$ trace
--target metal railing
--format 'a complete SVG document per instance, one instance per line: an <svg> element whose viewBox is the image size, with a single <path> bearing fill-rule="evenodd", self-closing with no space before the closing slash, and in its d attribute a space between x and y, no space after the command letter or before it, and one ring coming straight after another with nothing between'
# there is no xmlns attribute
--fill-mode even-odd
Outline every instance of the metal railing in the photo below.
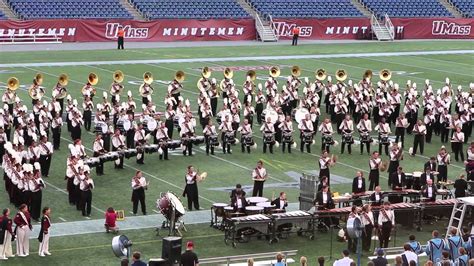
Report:
<svg viewBox="0 0 474 266"><path fill-rule="evenodd" d="M257 30L257 34L259 35L261 41L263 42L264 28L263 22L261 21L260 17L256 12L255 17L255 26Z"/></svg>
<svg viewBox="0 0 474 266"><path fill-rule="evenodd" d="M274 259L277 253L278 252L268 252L266 253L260 253L243 255L233 256L222 257L218 257L199 259L199 263L200 265L209 264L216 264L221 263L219 264L229 265L234 262L237 262L246 261L251 258L255 260L260 259ZM283 254L285 259L289 259L289 256L293 256L297 254L298 250L290 250L286 251L282 251L279 253Z"/></svg>
<svg viewBox="0 0 474 266"><path fill-rule="evenodd" d="M279 35L277 33L274 23L273 18L271 14L269 14L268 17L270 26L272 30L277 41L279 40Z"/></svg>
<svg viewBox="0 0 474 266"><path fill-rule="evenodd" d="M11 35L4 35L0 36L0 43L3 44L20 44L41 43L62 43L62 38L55 34L54 35L36 34L13 34Z"/></svg>
<svg viewBox="0 0 474 266"><path fill-rule="evenodd" d="M384 23L388 30L392 41L393 39L394 41L395 33L395 29L393 24L392 24L391 20L388 15L389 14L385 14L384 19Z"/></svg>
<svg viewBox="0 0 474 266"><path fill-rule="evenodd" d="M378 35L377 30L373 30L376 28L380 28L381 26L376 16L375 17L375 13L372 13L371 20L370 18L370 22L372 29L373 32L376 36L378 40Z"/></svg>

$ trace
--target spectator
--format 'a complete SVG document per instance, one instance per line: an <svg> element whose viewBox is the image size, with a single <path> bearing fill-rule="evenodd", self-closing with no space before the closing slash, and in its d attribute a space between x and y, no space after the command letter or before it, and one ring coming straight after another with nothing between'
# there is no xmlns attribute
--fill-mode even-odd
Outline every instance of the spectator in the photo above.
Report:
<svg viewBox="0 0 474 266"><path fill-rule="evenodd" d="M121 260L121 266L129 266L129 260L125 258Z"/></svg>
<svg viewBox="0 0 474 266"><path fill-rule="evenodd" d="M470 259L469 262L469 266L474 266L474 259Z"/></svg>
<svg viewBox="0 0 474 266"><path fill-rule="evenodd" d="M373 262L375 266L384 266L388 264L388 262L386 258L384 256L384 250L382 249L378 249L377 252L377 258L375 258L371 261Z"/></svg>
<svg viewBox="0 0 474 266"><path fill-rule="evenodd" d="M325 262L325 258L323 256L319 256L321 257L318 257L318 260L319 266L324 266Z"/></svg>
<svg viewBox="0 0 474 266"><path fill-rule="evenodd" d="M400 256L396 256L395 259L395 264L393 265L398 266L402 266L402 257Z"/></svg>
<svg viewBox="0 0 474 266"><path fill-rule="evenodd" d="M303 255L300 259L300 266L308 266L307 258L304 256Z"/></svg>
<svg viewBox="0 0 474 266"><path fill-rule="evenodd" d="M418 255L412 251L411 245L407 243L407 244L404 245L404 251L401 256L402 257L402 261L404 266L408 266L409 265L411 261L415 261L416 264L418 264Z"/></svg>
<svg viewBox="0 0 474 266"><path fill-rule="evenodd" d="M429 260L423 265L426 266L433 266L433 262L430 260Z"/></svg>
<svg viewBox="0 0 474 266"><path fill-rule="evenodd" d="M354 261L349 257L349 253L350 254L348 250L345 250L342 252L343 258L335 261L333 265L334 266L349 266Z"/></svg>
<svg viewBox="0 0 474 266"><path fill-rule="evenodd" d="M111 231L114 233L118 233L118 229L119 229L116 225L117 215L115 211L112 207L109 207L106 212L105 215L105 222L104 226L105 228L107 233L109 233Z"/></svg>
<svg viewBox="0 0 474 266"><path fill-rule="evenodd" d="M452 263L449 257L449 252L447 251L443 251L442 253L442 257L439 263L439 265L444 266L451 266L452 264Z"/></svg>
<svg viewBox="0 0 474 266"><path fill-rule="evenodd" d="M131 266L147 266L147 264L145 262L141 261L141 253L139 252L134 252L133 255L133 259L132 257L133 262Z"/></svg>
<svg viewBox="0 0 474 266"><path fill-rule="evenodd" d="M373 261L369 261L367 264L367 266L375 266L374 262Z"/></svg>
<svg viewBox="0 0 474 266"><path fill-rule="evenodd" d="M415 261L411 260L409 263L409 266L417 266L417 263Z"/></svg>
<svg viewBox="0 0 474 266"><path fill-rule="evenodd" d="M283 261L284 257L283 254L279 253L277 253L276 257L277 263L274 264L274 266L285 266L285 263Z"/></svg>
<svg viewBox="0 0 474 266"><path fill-rule="evenodd" d="M250 257L247 261L248 266L253 266L254 264L254 260L251 258Z"/></svg>
<svg viewBox="0 0 474 266"><path fill-rule="evenodd" d="M181 264L179 265L186 266L199 266L199 261L196 253L194 253L194 245L192 241L188 241L186 245L186 251L182 254L181 259Z"/></svg>

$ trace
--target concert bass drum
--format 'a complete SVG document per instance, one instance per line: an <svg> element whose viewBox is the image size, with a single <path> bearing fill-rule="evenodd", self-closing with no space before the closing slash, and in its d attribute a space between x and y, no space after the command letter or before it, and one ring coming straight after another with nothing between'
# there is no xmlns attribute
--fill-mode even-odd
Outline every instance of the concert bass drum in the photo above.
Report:
<svg viewBox="0 0 474 266"><path fill-rule="evenodd" d="M185 214L185 210L183 204L175 194L171 192L167 192L162 194L161 198L157 200L157 207L160 211L168 220L172 219L173 210L175 210L175 214L174 219L176 221L182 216Z"/></svg>
<svg viewBox="0 0 474 266"><path fill-rule="evenodd" d="M362 235L362 231L364 228L364 227L361 222L360 218L356 217L352 217L348 219L346 224L347 226L347 232L350 238L355 239L360 238Z"/></svg>

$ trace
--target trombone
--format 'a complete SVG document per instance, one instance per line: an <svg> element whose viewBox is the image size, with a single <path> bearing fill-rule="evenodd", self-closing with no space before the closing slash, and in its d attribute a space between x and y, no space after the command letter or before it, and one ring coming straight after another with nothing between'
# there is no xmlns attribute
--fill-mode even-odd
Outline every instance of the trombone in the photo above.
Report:
<svg viewBox="0 0 474 266"><path fill-rule="evenodd" d="M118 70L113 73L113 82L110 87L110 94L114 96L116 95L120 95L124 88L125 87L121 84L119 83L122 83L124 79L124 75L122 71Z"/></svg>

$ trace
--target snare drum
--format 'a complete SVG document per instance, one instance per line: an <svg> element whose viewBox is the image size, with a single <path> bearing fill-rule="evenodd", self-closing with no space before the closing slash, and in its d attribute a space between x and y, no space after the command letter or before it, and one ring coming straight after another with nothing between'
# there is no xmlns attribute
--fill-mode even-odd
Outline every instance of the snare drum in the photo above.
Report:
<svg viewBox="0 0 474 266"><path fill-rule="evenodd" d="M191 137L190 140L192 143L192 144L196 145L203 144L205 141L205 137L203 136L194 136L196 137Z"/></svg>
<svg viewBox="0 0 474 266"><path fill-rule="evenodd" d="M313 136L312 132L303 132L302 135L303 142L307 144L311 144L313 140Z"/></svg>
<svg viewBox="0 0 474 266"><path fill-rule="evenodd" d="M389 144L389 137L384 135L380 135L382 136L379 136L379 141L380 143L385 145L388 144Z"/></svg>
<svg viewBox="0 0 474 266"><path fill-rule="evenodd" d="M347 144L353 144L354 142L354 140L352 134L344 134L343 137L343 142Z"/></svg>
<svg viewBox="0 0 474 266"><path fill-rule="evenodd" d="M293 142L293 138L292 133L291 131L286 131L282 132L282 139L283 143L287 143L291 144Z"/></svg>
<svg viewBox="0 0 474 266"><path fill-rule="evenodd" d="M236 140L235 139L234 132L232 131L227 131L224 136L224 140L226 143L235 144Z"/></svg>
<svg viewBox="0 0 474 266"><path fill-rule="evenodd" d="M330 135L325 135L321 138L323 138L323 143L327 145L331 145L335 143L332 136Z"/></svg>
<svg viewBox="0 0 474 266"><path fill-rule="evenodd" d="M275 135L272 133L264 133L263 137L264 139L264 143L267 144L273 144L275 141Z"/></svg>
<svg viewBox="0 0 474 266"><path fill-rule="evenodd" d="M259 207L263 207L264 209L264 213L266 214L270 214L274 213L274 210L276 210L276 206L271 204L271 202L260 202L262 203L257 203L258 208Z"/></svg>
<svg viewBox="0 0 474 266"><path fill-rule="evenodd" d="M212 135L208 137L209 139L209 145L211 146L215 146L213 147L219 146L218 136L216 135Z"/></svg>
<svg viewBox="0 0 474 266"><path fill-rule="evenodd" d="M214 212L217 217L224 217L225 212L224 208L228 206L228 204L224 203L214 203L213 206Z"/></svg>
<svg viewBox="0 0 474 266"><path fill-rule="evenodd" d="M247 206L245 209L246 215L262 214L264 210L264 208L263 207L255 206Z"/></svg>
<svg viewBox="0 0 474 266"><path fill-rule="evenodd" d="M360 138L360 142L363 143L368 143L372 142L372 140L369 134L367 133L361 133Z"/></svg>
<svg viewBox="0 0 474 266"><path fill-rule="evenodd" d="M248 134L247 135L243 135L242 138L242 143L243 143L247 146L253 146L254 144L253 138L252 135Z"/></svg>

